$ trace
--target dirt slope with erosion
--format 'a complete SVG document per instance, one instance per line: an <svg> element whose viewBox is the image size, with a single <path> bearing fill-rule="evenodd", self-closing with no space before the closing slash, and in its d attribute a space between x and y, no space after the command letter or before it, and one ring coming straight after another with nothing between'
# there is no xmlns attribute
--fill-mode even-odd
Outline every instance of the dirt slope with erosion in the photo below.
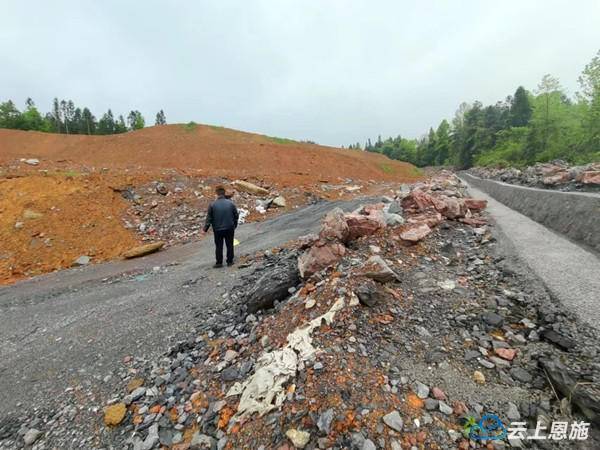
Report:
<svg viewBox="0 0 600 450"><path fill-rule="evenodd" d="M76 136L0 129L0 285L71 266L78 257L85 256L93 263L117 258L130 248L144 242L160 240L172 245L196 239L215 185L242 178L267 188L270 196L263 198L241 192L235 193L234 201L248 212L247 221L260 220L321 199L344 199L358 195L377 193L389 182L409 182L419 177L413 166L388 159L380 155L307 144L216 127L171 125L111 136ZM270 199L281 194L286 200L286 206L259 211L256 202ZM24 158L34 158L40 161L33 166L24 162ZM158 192L159 185L164 185L163 194Z"/></svg>

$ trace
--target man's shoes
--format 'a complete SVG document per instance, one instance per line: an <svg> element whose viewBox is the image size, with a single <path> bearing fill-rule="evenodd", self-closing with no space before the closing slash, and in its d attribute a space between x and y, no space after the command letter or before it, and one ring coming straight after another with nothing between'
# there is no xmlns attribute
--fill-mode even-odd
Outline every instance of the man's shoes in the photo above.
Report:
<svg viewBox="0 0 600 450"><path fill-rule="evenodd" d="M231 262L227 262L227 266L230 267L234 265L234 263L232 260Z"/></svg>
<svg viewBox="0 0 600 450"><path fill-rule="evenodd" d="M213 266L213 268L222 268L223 266L223 264L221 263L215 263Z"/></svg>

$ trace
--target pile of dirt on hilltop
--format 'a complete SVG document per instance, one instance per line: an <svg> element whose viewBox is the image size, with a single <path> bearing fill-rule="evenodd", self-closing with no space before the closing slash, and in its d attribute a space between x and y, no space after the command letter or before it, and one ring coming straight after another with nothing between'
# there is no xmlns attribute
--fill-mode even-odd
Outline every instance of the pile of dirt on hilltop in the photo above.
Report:
<svg viewBox="0 0 600 450"><path fill-rule="evenodd" d="M336 183L345 178L357 180L392 180L405 182L419 178L418 173L411 164L390 160L383 155L353 150L346 150L276 138L218 127L199 125L170 125L152 127L124 134L105 136L67 135L0 129L1 154L0 164L23 158L35 158L55 161L66 160L74 163L92 165L99 167L137 167L174 168L196 171L198 175L234 178L255 177L285 185L294 185L324 181Z"/></svg>

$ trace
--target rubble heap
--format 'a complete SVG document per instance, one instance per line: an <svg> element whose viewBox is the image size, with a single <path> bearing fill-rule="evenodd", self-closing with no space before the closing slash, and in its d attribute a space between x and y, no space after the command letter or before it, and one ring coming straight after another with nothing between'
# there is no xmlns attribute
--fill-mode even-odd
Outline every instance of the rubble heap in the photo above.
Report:
<svg viewBox="0 0 600 450"><path fill-rule="evenodd" d="M549 434L553 421L598 423L600 411L598 335L555 302L540 284L503 256L484 216L485 203L465 197L460 180L447 172L432 180L398 190L378 203L366 205L349 214L335 209L324 218L320 233L256 256L247 262L256 268L228 296L208 310L193 336L179 343L158 361L135 358L122 370L122 387L101 411L104 424L94 445L108 447L194 449L341 449L484 448L525 447L536 441L517 439L488 442L473 438L474 425L487 413L496 414L506 426L519 421L527 428L543 427L542 434ZM580 441L546 441L564 448L576 448ZM600 438L590 427L589 448L600 446Z"/></svg>
<svg viewBox="0 0 600 450"><path fill-rule="evenodd" d="M586 165L576 166L571 166L563 160L556 160L548 163L537 163L522 170L515 168L489 168L479 167L470 169L470 173L481 178L498 180L507 183L539 188L558 189L566 191L596 191L600 189L600 163L591 163Z"/></svg>

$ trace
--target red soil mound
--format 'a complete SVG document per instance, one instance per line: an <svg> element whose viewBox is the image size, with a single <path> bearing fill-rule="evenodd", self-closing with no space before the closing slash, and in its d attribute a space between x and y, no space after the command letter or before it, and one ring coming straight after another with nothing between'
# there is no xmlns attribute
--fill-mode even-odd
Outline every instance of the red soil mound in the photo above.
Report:
<svg viewBox="0 0 600 450"><path fill-rule="evenodd" d="M303 143L217 127L205 126L168 125L147 128L139 131L107 136L65 135L0 129L0 164L10 162L18 158L31 157L55 161L65 160L77 164L87 164L102 167L141 167L194 169L206 176L222 176L230 178L259 178L285 184L301 184L317 182L323 180L336 181L340 178L408 181L419 177L413 166L409 164L390 160L384 156L355 150L348 150Z"/></svg>

